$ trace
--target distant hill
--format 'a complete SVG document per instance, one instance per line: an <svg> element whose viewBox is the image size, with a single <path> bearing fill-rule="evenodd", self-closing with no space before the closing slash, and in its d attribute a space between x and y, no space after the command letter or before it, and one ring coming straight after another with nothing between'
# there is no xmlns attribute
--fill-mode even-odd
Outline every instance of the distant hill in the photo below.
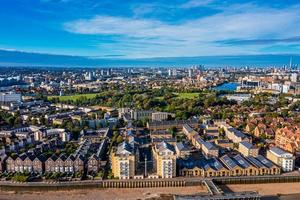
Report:
<svg viewBox="0 0 300 200"><path fill-rule="evenodd" d="M32 53L15 51L0 50L0 66L49 66L58 67L62 66L75 67L83 66L92 67L109 67L120 66L118 67L127 66L164 66L168 67L177 66L188 66L198 64L202 64L209 67L232 66L278 66L289 65L289 62L291 55L247 55L225 56L210 56L188 57L169 57L155 58L135 59L105 58L91 58L80 56L53 55L49 54ZM294 64L298 64L300 67L300 55L292 55Z"/></svg>

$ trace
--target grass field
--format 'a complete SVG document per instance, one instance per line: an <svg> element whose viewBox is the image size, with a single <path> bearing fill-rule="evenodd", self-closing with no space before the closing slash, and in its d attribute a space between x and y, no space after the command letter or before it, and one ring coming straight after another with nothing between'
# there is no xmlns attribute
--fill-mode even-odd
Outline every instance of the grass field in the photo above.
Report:
<svg viewBox="0 0 300 200"><path fill-rule="evenodd" d="M173 94L177 96L173 98L182 99L192 99L198 97L198 95L201 93L175 93ZM164 97L162 96L158 96L160 97L155 97L155 99L160 100L160 101L164 99Z"/></svg>
<svg viewBox="0 0 300 200"><path fill-rule="evenodd" d="M89 93L85 94L77 94L73 95L61 96L48 96L49 101L50 100L54 98L59 98L60 101L67 101L69 100L76 101L77 99L85 97L85 98L90 99L94 98L99 94L97 93Z"/></svg>
<svg viewBox="0 0 300 200"><path fill-rule="evenodd" d="M175 98L184 99L192 99L198 97L199 93L174 93L178 96Z"/></svg>
<svg viewBox="0 0 300 200"><path fill-rule="evenodd" d="M73 95L59 96L48 96L49 101L50 100L54 98L59 98L59 100L63 102L66 101L70 100L72 101L76 101L77 99L85 97L85 98L90 99L94 98L100 93L88 93L86 94L77 94ZM198 97L199 93L173 93L177 96L174 98L183 99L192 99ZM163 100L163 97L154 97L158 100Z"/></svg>

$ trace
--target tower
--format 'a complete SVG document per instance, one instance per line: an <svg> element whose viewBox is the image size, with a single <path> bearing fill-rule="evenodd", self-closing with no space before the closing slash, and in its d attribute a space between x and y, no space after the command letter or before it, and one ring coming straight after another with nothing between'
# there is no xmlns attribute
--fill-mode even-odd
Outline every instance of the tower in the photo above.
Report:
<svg viewBox="0 0 300 200"><path fill-rule="evenodd" d="M292 67L292 55L290 58L289 68L291 69Z"/></svg>

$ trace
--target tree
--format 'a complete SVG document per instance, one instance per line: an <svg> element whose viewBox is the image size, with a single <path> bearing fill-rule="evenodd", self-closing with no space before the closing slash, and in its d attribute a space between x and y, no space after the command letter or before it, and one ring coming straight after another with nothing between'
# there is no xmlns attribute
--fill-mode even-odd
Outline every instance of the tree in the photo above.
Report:
<svg viewBox="0 0 300 200"><path fill-rule="evenodd" d="M116 142L117 142L118 145L120 143L123 142L123 138L120 134L117 138Z"/></svg>

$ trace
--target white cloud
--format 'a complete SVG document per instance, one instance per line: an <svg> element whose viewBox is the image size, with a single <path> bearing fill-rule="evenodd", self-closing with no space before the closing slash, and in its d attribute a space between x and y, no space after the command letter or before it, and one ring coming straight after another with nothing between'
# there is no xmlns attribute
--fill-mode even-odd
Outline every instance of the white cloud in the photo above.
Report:
<svg viewBox="0 0 300 200"><path fill-rule="evenodd" d="M207 6L215 1L213 0L191 0L185 3L180 6L182 8L188 9L191 8L200 7Z"/></svg>
<svg viewBox="0 0 300 200"><path fill-rule="evenodd" d="M180 24L169 24L162 21L147 19L136 19L120 17L98 15L90 19L81 19L65 23L64 28L70 32L80 34L103 35L114 35L119 37L117 44L100 44L99 48L103 50L114 48L115 52L129 55L134 57L155 55L153 56L177 56L200 55L244 53L259 53L258 47L248 47L248 48L236 46L222 46L215 41L235 39L241 40L246 39L291 37L300 35L300 21L299 6L282 9L266 8L257 7L251 4L245 4L243 5L234 5L220 13L214 15L186 21ZM125 48L121 47L129 44L133 46ZM158 53L155 49L159 49Z"/></svg>

